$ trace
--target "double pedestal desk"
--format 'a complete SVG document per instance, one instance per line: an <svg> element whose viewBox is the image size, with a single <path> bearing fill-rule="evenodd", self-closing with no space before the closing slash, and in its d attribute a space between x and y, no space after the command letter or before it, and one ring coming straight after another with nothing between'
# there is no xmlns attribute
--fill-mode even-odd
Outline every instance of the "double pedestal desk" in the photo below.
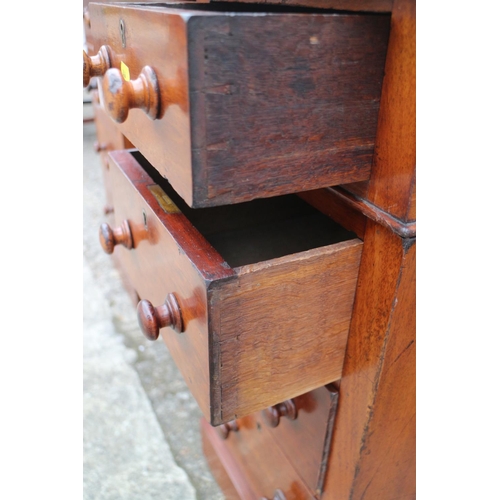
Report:
<svg viewBox="0 0 500 500"><path fill-rule="evenodd" d="M93 85L93 105L106 194L104 223L97 229L103 250L111 255L136 306L139 326L149 340L163 339L205 417L200 427L206 459L227 498L258 499L406 500L415 497L415 3L410 0L269 0L257 4L244 2L88 3L84 12L88 51L84 53L83 86Z"/></svg>

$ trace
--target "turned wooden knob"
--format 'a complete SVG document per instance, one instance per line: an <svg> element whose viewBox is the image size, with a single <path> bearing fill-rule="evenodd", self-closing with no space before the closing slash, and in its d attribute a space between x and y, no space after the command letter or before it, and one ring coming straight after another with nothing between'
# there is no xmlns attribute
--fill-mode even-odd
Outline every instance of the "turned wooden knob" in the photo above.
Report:
<svg viewBox="0 0 500 500"><path fill-rule="evenodd" d="M277 489L274 493L272 500L286 500L286 497L282 491L283 490ZM263 497L259 500L270 500L266 497Z"/></svg>
<svg viewBox="0 0 500 500"><path fill-rule="evenodd" d="M168 294L163 305L155 308L150 301L142 299L137 306L137 314L140 327L144 336L150 340L156 340L159 336L159 329L166 327L171 327L180 334L183 330L183 324L181 311L176 298L174 294Z"/></svg>
<svg viewBox="0 0 500 500"><path fill-rule="evenodd" d="M228 438L229 434L231 431L235 432L239 431L239 427L237 421L233 420L216 427L217 432L221 438L222 439L224 440Z"/></svg>
<svg viewBox="0 0 500 500"><path fill-rule="evenodd" d="M94 144L94 149L96 153L102 152L107 150L108 148L108 144L104 143L99 143L97 140Z"/></svg>
<svg viewBox="0 0 500 500"><path fill-rule="evenodd" d="M293 400L287 400L283 402L268 408L262 411L262 416L266 424L272 427L276 427L279 425L281 417L285 417L291 420L295 420L297 417L297 409L295 404Z"/></svg>
<svg viewBox="0 0 500 500"><path fill-rule="evenodd" d="M91 77L104 75L111 66L111 62L109 49L103 45L95 56L90 56L83 50L83 87L85 88L89 85Z"/></svg>
<svg viewBox="0 0 500 500"><path fill-rule="evenodd" d="M128 249L133 249L133 238L129 223L126 219L118 228L111 228L108 223L103 223L100 228L99 235L100 242L103 249L106 253L111 254L113 253L115 245L121 244Z"/></svg>
<svg viewBox="0 0 500 500"><path fill-rule="evenodd" d="M102 84L104 103L104 107L115 121L122 124L126 119L130 109L135 108L142 109L152 120L158 117L160 109L160 95L157 77L154 71L151 67L145 66L136 80L125 81L122 74L118 69L114 68L109 69L104 76Z"/></svg>

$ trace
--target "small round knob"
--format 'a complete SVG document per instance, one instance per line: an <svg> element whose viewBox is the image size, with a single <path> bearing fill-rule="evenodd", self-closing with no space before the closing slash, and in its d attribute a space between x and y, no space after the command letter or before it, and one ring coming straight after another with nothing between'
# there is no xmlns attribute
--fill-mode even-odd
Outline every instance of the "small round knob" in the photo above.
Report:
<svg viewBox="0 0 500 500"><path fill-rule="evenodd" d="M160 109L160 95L157 77L154 71L151 67L145 66L136 80L125 81L120 71L116 68L112 68L107 71L102 82L104 105L111 117L118 123L123 123L128 116L129 110L135 108L142 109L152 120L158 117Z"/></svg>
<svg viewBox="0 0 500 500"><path fill-rule="evenodd" d="M181 333L184 327L182 317L181 311L176 298L174 294L168 294L163 305L155 308L150 301L142 299L137 306L137 313L139 325L144 336L150 340L156 340L159 336L159 330L164 327L172 327L176 332Z"/></svg>
<svg viewBox="0 0 500 500"><path fill-rule="evenodd" d="M231 431L235 432L239 431L239 427L237 422L236 420L232 420L216 427L216 429L220 437L224 440L228 438L229 434Z"/></svg>
<svg viewBox="0 0 500 500"><path fill-rule="evenodd" d="M285 417L291 420L295 420L297 417L297 409L295 404L293 400L287 400L283 402L268 408L262 411L262 416L267 425L274 428L278 426L280 422L280 417Z"/></svg>
<svg viewBox="0 0 500 500"><path fill-rule="evenodd" d="M126 220L117 228L111 228L108 223L103 223L100 228L99 235L100 242L103 249L106 253L111 254L113 253L115 245L121 244L128 249L133 249L133 239L131 229L128 221Z"/></svg>
<svg viewBox="0 0 500 500"><path fill-rule="evenodd" d="M89 85L91 77L104 75L111 66L111 61L109 49L103 45L95 56L90 56L83 50L83 87L85 88Z"/></svg>
<svg viewBox="0 0 500 500"><path fill-rule="evenodd" d="M103 152L107 150L108 149L108 145L105 143L99 143L97 140L94 144L94 149L96 153Z"/></svg>

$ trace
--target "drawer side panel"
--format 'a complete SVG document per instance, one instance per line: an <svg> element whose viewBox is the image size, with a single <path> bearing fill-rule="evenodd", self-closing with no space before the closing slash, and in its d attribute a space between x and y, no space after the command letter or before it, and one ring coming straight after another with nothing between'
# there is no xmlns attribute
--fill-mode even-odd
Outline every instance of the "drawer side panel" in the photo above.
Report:
<svg viewBox="0 0 500 500"><path fill-rule="evenodd" d="M214 404L213 417L214 424L228 421L302 394L340 378L352 310L363 243L357 239L238 269L239 275L235 280L215 283L209 294L209 300L215 309L210 335L211 349L219 352L217 366L212 366L212 372L217 375L212 379Z"/></svg>

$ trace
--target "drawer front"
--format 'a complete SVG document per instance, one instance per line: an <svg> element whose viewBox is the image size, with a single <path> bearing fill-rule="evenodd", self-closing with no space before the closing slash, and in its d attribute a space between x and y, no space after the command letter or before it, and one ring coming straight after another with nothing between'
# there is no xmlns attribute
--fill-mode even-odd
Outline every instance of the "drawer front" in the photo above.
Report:
<svg viewBox="0 0 500 500"><path fill-rule="evenodd" d="M255 414L256 423L266 427L271 438L281 450L306 485L319 497L322 493L331 444L338 399L338 391L330 385L307 393Z"/></svg>
<svg viewBox="0 0 500 500"><path fill-rule="evenodd" d="M323 491L324 478L327 466L337 405L338 391L330 386L322 387L276 406L240 419L219 426L215 429L206 430L202 424L204 439L210 441L210 446L224 464L226 472L242 498L273 498L273 492L279 488L287 498L320 498Z"/></svg>
<svg viewBox="0 0 500 500"><path fill-rule="evenodd" d="M167 6L139 6L90 4L94 51L106 45L110 67L102 80L103 93L110 113L121 122L119 128L169 182L190 206L199 207L228 204L368 179L370 174L390 20L388 15L350 14L289 11L270 7L240 6L238 12L225 12L210 3L180 9Z"/></svg>
<svg viewBox="0 0 500 500"><path fill-rule="evenodd" d="M95 89L92 93L92 102L97 139L95 145L95 150L100 154L103 177L103 183L105 188L106 200L106 204L104 208L105 213L108 213L113 205L111 196L112 196L109 178L109 159L106 154L111 151L132 148L133 146L130 142L119 130L116 123L112 121L103 109L99 101L98 93Z"/></svg>
<svg viewBox="0 0 500 500"><path fill-rule="evenodd" d="M136 151L116 151L109 154L113 205L117 235L125 234L124 221L128 221L133 245L118 244L111 250L116 252L140 298L149 301L157 319L168 310L174 328L156 326L207 419L214 425L257 411L324 385L340 378L355 292L362 242L294 195L278 199L260 200L236 206L192 210L188 207ZM161 307L169 294L174 294L177 304ZM177 317L182 318L180 333L175 332ZM299 236L299 227L310 228L309 233ZM144 314L140 320L148 327L151 319L144 320ZM272 233L277 233L276 241L272 241ZM313 244L319 247L308 249Z"/></svg>
<svg viewBox="0 0 500 500"><path fill-rule="evenodd" d="M259 423L254 414L237 420L238 432L231 431L226 439L221 438L219 429L214 429L202 418L201 429L205 455L209 457L209 463L215 476L219 480L220 476L214 468L214 462L220 463L221 467L229 477L237 496L232 497L241 500L310 500L315 497L313 491L309 489L282 451L273 440L266 429Z"/></svg>

